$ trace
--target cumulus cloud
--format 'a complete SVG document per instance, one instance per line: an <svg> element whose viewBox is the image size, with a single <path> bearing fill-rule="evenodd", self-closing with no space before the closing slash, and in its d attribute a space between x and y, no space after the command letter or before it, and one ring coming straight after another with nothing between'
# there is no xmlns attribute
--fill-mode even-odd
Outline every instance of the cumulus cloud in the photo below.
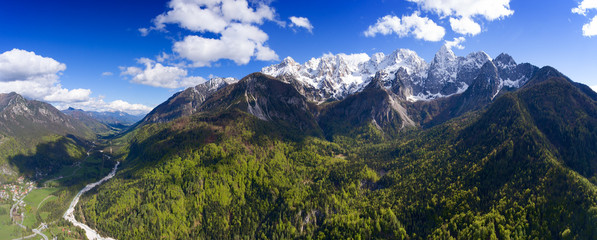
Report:
<svg viewBox="0 0 597 240"><path fill-rule="evenodd" d="M458 37L456 38L455 38L451 41L446 40L445 43L446 47L450 49L452 48L456 48L460 50L464 49L464 46L461 44L467 40L463 37Z"/></svg>
<svg viewBox="0 0 597 240"><path fill-rule="evenodd" d="M275 10L262 1L232 0L171 0L168 4L169 10L153 19L153 27L138 29L142 35L146 35L152 30L167 31L167 24L174 24L181 28L196 33L184 37L183 41L176 41L171 49L178 57L190 61L190 67L203 67L208 66L217 61L224 59L232 60L239 65L247 64L253 59L266 61L279 59L277 54L265 44L269 36L258 27L266 21L275 21Z"/></svg>
<svg viewBox="0 0 597 240"><path fill-rule="evenodd" d="M177 24L182 28L197 32L209 32L218 33L222 32L232 23L238 22L249 24L262 24L264 20L273 20L275 15L275 10L263 3L256 3L254 8L245 0L171 0L168 5L171 10L158 16L154 19L155 29L165 29L166 24Z"/></svg>
<svg viewBox="0 0 597 240"><path fill-rule="evenodd" d="M44 57L37 55L33 52L17 49L13 49L11 50L0 54L0 81L7 82L21 80L43 79L46 80L55 80L58 78L58 74L66 69L66 65L51 58Z"/></svg>
<svg viewBox="0 0 597 240"><path fill-rule="evenodd" d="M363 33L368 37L373 37L379 34L383 35L396 34L400 37L405 37L411 35L417 39L421 39L427 41L440 41L445 34L445 29L426 17L421 17L417 11L411 15L399 17L390 15L385 16L377 20L376 24L369 26L367 30Z"/></svg>
<svg viewBox="0 0 597 240"><path fill-rule="evenodd" d="M465 35L471 35L473 36L479 34L481 31L481 26L477 23L473 21L470 17L463 17L459 19L455 18L451 18L449 19L451 27L452 28L454 32Z"/></svg>
<svg viewBox="0 0 597 240"><path fill-rule="evenodd" d="M597 9L597 0L584 0L580 2L578 7L572 9L572 12L575 13L585 16L587 15L587 11L593 9Z"/></svg>
<svg viewBox="0 0 597 240"><path fill-rule="evenodd" d="M66 65L51 58L41 56L29 51L18 49L14 49L0 54L0 91L5 92L16 92L30 98L54 102L63 102L84 101L88 100L91 92L89 89L75 89L69 90L62 87L59 81L59 77L66 68Z"/></svg>
<svg viewBox="0 0 597 240"><path fill-rule="evenodd" d="M572 9L572 12L578 14L585 16L587 16L588 12L591 10L597 10L597 0L582 0L584 1L580 2L578 7ZM583 34L583 36L591 37L592 36L596 36L597 34L597 15L592 17L592 20L588 23L584 24L582 28Z"/></svg>
<svg viewBox="0 0 597 240"><path fill-rule="evenodd" d="M116 100L107 104L106 109L118 111L127 112L137 115L137 114L146 113L152 110L153 109L149 107L141 104L132 104L122 100Z"/></svg>
<svg viewBox="0 0 597 240"><path fill-rule="evenodd" d="M45 101L49 102L58 107L65 106L77 106L83 109L88 110L113 111L121 109L135 113L149 112L151 108L138 104L129 104L128 106L119 102L105 103L102 99L92 98L90 89L67 89L62 87L59 79L62 72L66 70L66 65L51 58L38 55L34 52L19 49L15 49L0 54L0 93L15 92L28 98Z"/></svg>
<svg viewBox="0 0 597 240"><path fill-rule="evenodd" d="M68 103L64 102L54 103L57 108L63 110L72 107L78 109L82 109L86 111L112 112L118 111L125 112L134 115L146 114L153 109L148 106L141 104L134 104L121 100L116 100L109 102L105 102L103 98L99 97L100 98L92 98L87 101L81 102L72 102Z"/></svg>
<svg viewBox="0 0 597 240"><path fill-rule="evenodd" d="M584 25L583 25L582 29L583 31L583 35L588 37L595 36L597 35L597 16L595 16L590 22Z"/></svg>
<svg viewBox="0 0 597 240"><path fill-rule="evenodd" d="M313 28L313 27L308 18L302 17L298 17L292 16L289 18L291 22L290 27L301 27L306 29L310 32L312 32Z"/></svg>
<svg viewBox="0 0 597 240"><path fill-rule="evenodd" d="M511 15L515 12L509 7L510 0L406 0L412 2L413 2L420 6L423 10L433 12L437 14L441 17L450 17L451 28L456 32L465 35L467 34L475 36L481 32L481 26L473 20L473 17L482 17L489 21L500 19Z"/></svg>
<svg viewBox="0 0 597 240"><path fill-rule="evenodd" d="M481 16L490 21L491 21L512 15L515 12L509 8L510 0L406 0L408 1L416 3L425 10L434 12L443 17L456 16L464 17Z"/></svg>
<svg viewBox="0 0 597 240"><path fill-rule="evenodd" d="M255 26L243 24L231 24L221 35L220 39L209 38L193 35L185 37L183 41L176 42L173 47L173 51L182 57L191 61L193 67L199 67L210 66L212 62L222 59L228 59L233 60L236 64L241 65L246 64L254 57L259 60L278 60L278 55L263 43L268 40L268 35Z"/></svg>
<svg viewBox="0 0 597 240"><path fill-rule="evenodd" d="M145 58L138 59L138 64L143 64L145 68L135 67L122 67L121 75L126 76L132 76L131 82L146 85L157 87L170 88L190 87L207 81L201 77L187 76L188 74L187 70L174 66L165 66L160 63L157 63L152 60Z"/></svg>

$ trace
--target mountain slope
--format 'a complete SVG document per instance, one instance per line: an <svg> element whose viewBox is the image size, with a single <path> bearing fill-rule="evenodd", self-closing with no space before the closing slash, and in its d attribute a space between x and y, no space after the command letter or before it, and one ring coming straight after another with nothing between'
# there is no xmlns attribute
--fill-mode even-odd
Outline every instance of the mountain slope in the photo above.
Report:
<svg viewBox="0 0 597 240"><path fill-rule="evenodd" d="M142 124L161 122L167 122L179 117L192 115L193 113L197 112L197 108L212 94L224 87L236 82L236 80L231 78L214 78L209 81L187 89L174 95L165 102L159 105L155 108L142 119Z"/></svg>
<svg viewBox="0 0 597 240"><path fill-rule="evenodd" d="M28 100L15 93L0 94L0 167L2 171L0 179L12 176L16 176L17 172L33 177L39 177L58 170L62 166L71 164L75 161L82 158L87 144L83 139L91 139L96 136L91 129L75 119L66 115L49 104L33 100Z"/></svg>
<svg viewBox="0 0 597 240"><path fill-rule="evenodd" d="M216 112L236 108L248 113L264 121L272 121L290 128L297 128L302 131L309 131L316 130L317 124L311 110L312 106L303 95L302 95L292 86L279 80L260 73L254 73L245 77L235 84L226 87L214 94L201 105L200 111L209 112Z"/></svg>
<svg viewBox="0 0 597 240"><path fill-rule="evenodd" d="M378 78L374 78L363 90L344 99L322 107L321 113L319 114L318 121L327 138L330 139L335 135L355 135L355 131L370 131L366 129L371 126L380 131L382 136L388 134L395 135L405 128L416 127L415 122L408 116L406 108L403 106L405 101L392 92L386 89Z"/></svg>
<svg viewBox="0 0 597 240"><path fill-rule="evenodd" d="M539 70L524 87L513 92L504 91L499 64L491 62L485 64L466 92L452 97L471 104L460 117L450 118L429 128L404 132L397 137L383 140L360 138L349 132L344 138L327 140L306 130L318 125L325 130L324 123L347 122L356 126L374 120L399 126L407 121L391 105L390 99L405 105L404 98L386 88L382 81L374 81L360 92L337 102L313 105L291 85L261 74L253 74L211 95L193 115L180 117L165 123L146 124L129 133L131 140L122 171L114 178L83 198L82 212L86 222L107 235L122 239L153 238L307 238L464 239L558 239L563 238L592 239L597 237L597 181L595 177L595 100L575 84L546 68Z"/></svg>
<svg viewBox="0 0 597 240"><path fill-rule="evenodd" d="M587 178L597 175L597 101L586 94L566 77L553 68L547 67L540 70L538 74L520 92L520 99L523 100L538 129L550 142L555 154L569 167Z"/></svg>
<svg viewBox="0 0 597 240"><path fill-rule="evenodd" d="M28 100L15 93L10 93L6 94L0 94L0 132L6 135L21 138L34 138L39 135L50 134L58 134L62 135L71 134L82 137L92 137L93 133L79 122L74 119L67 116L49 104L43 102L32 100Z"/></svg>

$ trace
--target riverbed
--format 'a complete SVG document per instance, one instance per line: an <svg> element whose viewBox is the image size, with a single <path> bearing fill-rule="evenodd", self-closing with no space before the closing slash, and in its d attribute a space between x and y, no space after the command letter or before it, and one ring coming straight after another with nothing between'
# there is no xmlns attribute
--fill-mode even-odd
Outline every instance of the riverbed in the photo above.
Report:
<svg viewBox="0 0 597 240"><path fill-rule="evenodd" d="M86 192L103 183L108 180L114 176L119 165L119 162L117 162L112 170L108 175L96 182L88 184L82 190L78 192L74 199L72 201L69 207L63 216L63 218L70 222L77 227L82 228L85 232L88 239L93 240L114 240L113 238L107 237L103 237L96 231L87 225L77 221L74 215L74 210L81 196Z"/></svg>

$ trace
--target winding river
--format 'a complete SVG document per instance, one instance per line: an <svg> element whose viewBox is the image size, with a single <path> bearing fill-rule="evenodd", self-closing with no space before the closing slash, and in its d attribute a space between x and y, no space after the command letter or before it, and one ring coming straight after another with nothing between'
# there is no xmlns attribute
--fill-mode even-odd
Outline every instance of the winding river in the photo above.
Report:
<svg viewBox="0 0 597 240"><path fill-rule="evenodd" d="M97 182L91 183L87 185L80 191L78 193L72 201L69 207L63 216L63 218L70 222L74 225L83 229L88 239L93 240L113 240L113 238L107 237L103 237L96 231L87 225L77 221L74 215L74 210L76 205L80 199L81 195L99 185L108 180L114 176L119 165L118 161L111 172L106 176Z"/></svg>

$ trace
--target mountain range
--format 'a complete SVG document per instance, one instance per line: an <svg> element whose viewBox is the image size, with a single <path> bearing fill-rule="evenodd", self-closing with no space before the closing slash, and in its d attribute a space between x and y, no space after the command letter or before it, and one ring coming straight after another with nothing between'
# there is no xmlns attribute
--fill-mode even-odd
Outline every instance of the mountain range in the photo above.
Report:
<svg viewBox="0 0 597 240"><path fill-rule="evenodd" d="M506 53L493 58L481 51L460 58L444 45L429 63L412 51L399 49L390 54L325 55L300 64L289 58L237 80L217 78L175 94L122 134L110 136L117 150L112 156L123 163L116 176L82 197L76 217L103 235L121 239L220 239L252 238L351 239L597 239L597 93L548 66L540 68L527 63L518 64ZM43 103L19 98L17 94L0 95L0 109L5 135L20 129L14 120L29 116L27 122L45 124L61 123L51 134L65 136L91 127L72 117L77 110L70 110L68 116ZM32 104L46 107L54 122L34 108Z"/></svg>
<svg viewBox="0 0 597 240"><path fill-rule="evenodd" d="M370 57L365 54L351 54L326 55L320 58L314 58L301 65L297 63L291 58L286 58L279 64L273 65L262 69L263 73L286 80L288 82L296 81L299 91L303 93L313 101L318 102L342 99L349 95L363 90L371 80L376 76L383 86L398 94L403 98L410 101L427 100L449 96L465 91L479 74L479 72L487 62L491 62L498 72L495 93L499 92L502 88L517 88L523 85L532 75L537 68L529 64L517 64L508 54L502 54L492 60L484 51L469 54L465 57L457 57L448 47L444 46L435 55L434 59L430 63L426 62L414 52L406 49L399 49L386 56L382 53L376 53Z"/></svg>
<svg viewBox="0 0 597 240"><path fill-rule="evenodd" d="M96 120L101 123L111 125L117 126L121 125L124 126L128 126L132 125L142 119L145 115L132 115L125 112L119 111L110 112L106 111L101 112L95 111L86 111L70 107L62 111L62 112L73 117L83 119L81 118L89 117Z"/></svg>
<svg viewBox="0 0 597 240"><path fill-rule="evenodd" d="M306 103L303 109L325 130L337 129L345 125L349 128L371 122L381 130L396 133L404 127L432 126L471 111L481 109L491 102L499 95L519 88L532 78L539 68L527 63L517 64L511 56L503 53L493 60L484 52L471 53L464 57L456 57L450 49L443 45L429 64L411 50L399 49L388 55L377 53L370 57L365 54L351 54L326 55L320 58L314 58L301 65L290 58L284 59L281 63L263 68L261 72L288 84L298 92ZM176 94L170 99L153 110L142 122L165 122L183 116L189 116L197 112L206 110L201 106L212 94L236 81L232 79L225 80L218 78ZM271 101L262 100L248 93L247 98L239 100L247 103L244 110L263 120L270 120L270 115L284 115L280 112L271 112L276 108L268 106ZM259 76L254 74L248 78ZM351 121L343 123L338 121Z"/></svg>

